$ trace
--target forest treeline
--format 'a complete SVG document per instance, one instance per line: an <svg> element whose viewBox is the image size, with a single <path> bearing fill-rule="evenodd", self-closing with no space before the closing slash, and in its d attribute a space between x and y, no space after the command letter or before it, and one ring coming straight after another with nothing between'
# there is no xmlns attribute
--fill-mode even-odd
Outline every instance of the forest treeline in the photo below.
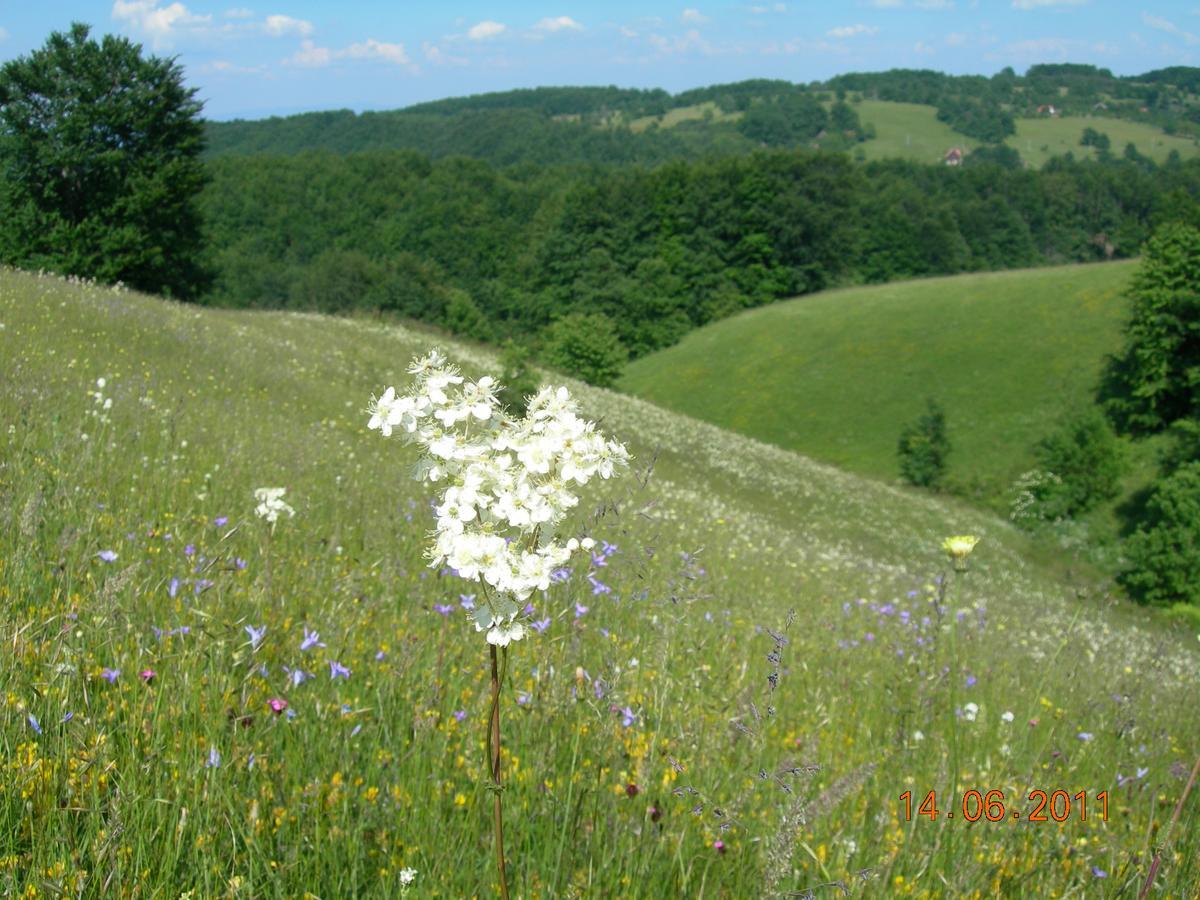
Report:
<svg viewBox="0 0 1200 900"><path fill-rule="evenodd" d="M1200 135L1200 68L1174 67L1123 78L1089 64L1034 65L1021 76L1008 67L992 76L948 75L937 71L897 69L874 73L852 73L808 84L759 79L693 89L673 95L661 89L625 89L613 87L543 87L447 99L390 111L356 113L347 110L302 114L259 121L207 122L208 158L264 153L290 154L317 149L343 153L382 149L411 149L435 158L464 155L501 165L578 163L651 164L751 152L764 147L798 147L819 143L824 149L839 149L870 136L869 122L859 122L855 104L865 98L935 106L939 118L960 133L987 142L999 142L1015 131L1015 117L1041 115L1052 105L1061 114L1126 118L1155 125L1172 134ZM694 119L663 129L645 119L705 103L722 116Z"/></svg>
<svg viewBox="0 0 1200 900"><path fill-rule="evenodd" d="M208 262L217 278L206 300L224 305L313 309L331 312L380 311L427 321L479 339L530 338L569 313L598 313L610 319L624 347L633 357L673 343L689 329L740 310L834 285L1133 256L1159 221L1200 221L1200 159L1156 165L1133 149L1097 160L1055 159L1039 171L1023 169L1005 148L971 154L962 167L930 166L896 160L861 165L838 153L777 150L716 159L641 166L500 167L461 157L437 160L406 150L342 155L319 151L287 156L226 157L209 162L210 182L201 197Z"/></svg>

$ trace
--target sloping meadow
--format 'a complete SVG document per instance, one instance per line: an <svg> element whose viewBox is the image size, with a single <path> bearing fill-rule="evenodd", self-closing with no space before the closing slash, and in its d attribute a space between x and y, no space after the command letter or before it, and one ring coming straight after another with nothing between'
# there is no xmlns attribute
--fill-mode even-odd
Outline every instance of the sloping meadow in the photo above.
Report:
<svg viewBox="0 0 1200 900"><path fill-rule="evenodd" d="M408 383L408 362L438 343L469 377L498 373L492 355L406 329L309 315L203 310L97 286L6 271L0 275L0 768L0 892L97 895L294 896L490 896L496 891L486 761L488 649L467 615L478 587L425 563L434 496L410 477L413 452L366 429L370 396ZM589 484L569 530L598 544L531 599L530 636L510 646L502 708L508 872L515 896L812 896L1127 890L1141 885L1159 848L1158 889L1184 897L1200 883L1200 798L1193 793L1167 843L1169 823L1200 744L1197 636L1147 630L1117 601L1088 597L1023 560L1024 538L983 513L867 481L617 394L568 383L587 417L630 449L634 464L619 480ZM964 573L952 569L940 546L952 533L981 536ZM256 515L255 489L280 487L289 506L272 526Z"/></svg>

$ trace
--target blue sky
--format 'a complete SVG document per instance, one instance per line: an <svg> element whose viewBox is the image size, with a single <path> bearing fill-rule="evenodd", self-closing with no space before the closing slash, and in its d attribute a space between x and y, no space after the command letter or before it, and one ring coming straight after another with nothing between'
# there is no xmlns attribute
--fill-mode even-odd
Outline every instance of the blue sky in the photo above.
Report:
<svg viewBox="0 0 1200 900"><path fill-rule="evenodd" d="M1200 64L1200 0L1134 3L1111 0L848 0L836 3L774 0L580 3L567 0L524 2L457 0L436 3L287 0L117 0L113 2L0 0L0 61L40 47L50 32L83 20L100 33L125 34L156 54L178 57L211 118L253 117L332 108L389 109L436 98L539 85L594 84L681 89L757 77L810 81L845 72L910 67L990 75L1008 64L1020 72L1035 62L1088 62L1128 75L1164 66Z"/></svg>

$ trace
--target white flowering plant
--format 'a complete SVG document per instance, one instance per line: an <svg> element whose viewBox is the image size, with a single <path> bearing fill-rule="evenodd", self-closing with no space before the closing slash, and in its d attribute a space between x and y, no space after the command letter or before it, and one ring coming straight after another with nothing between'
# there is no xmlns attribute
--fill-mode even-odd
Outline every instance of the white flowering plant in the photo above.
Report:
<svg viewBox="0 0 1200 900"><path fill-rule="evenodd" d="M255 499L259 502L254 511L257 516L264 519L273 527L280 515L285 513L290 517L295 516L295 510L282 499L286 492L286 488L259 488L254 491Z"/></svg>
<svg viewBox="0 0 1200 900"><path fill-rule="evenodd" d="M592 548L591 538L561 540L554 529L580 500L574 490L596 476L607 480L628 463L626 447L599 434L594 424L579 417L576 404L565 387L545 388L530 400L525 418L517 420L507 415L496 396L500 386L489 375L470 382L435 349L408 369L417 378L412 392L398 396L393 386L370 403L368 427L388 438L395 434L422 449L415 477L443 487L436 507L437 523L433 543L426 553L432 567L447 565L464 578L482 582L486 601L474 610L476 631L486 631L486 642L500 647L525 637L527 630L517 616L533 591L548 589L553 571L565 565L576 550Z"/></svg>
<svg viewBox="0 0 1200 900"><path fill-rule="evenodd" d="M576 551L592 549L590 537L562 539L555 529L580 499L574 490L595 477L610 479L630 461L624 445L604 438L593 422L583 420L566 387L544 388L529 400L524 417L511 417L497 397L500 387L490 375L470 382L436 349L409 367L416 379L410 392L399 396L393 386L370 402L368 427L388 439L394 435L422 450L414 477L440 487L433 541L426 554L431 567L450 566L460 577L479 581L484 599L474 610L476 632L485 632L491 663L491 704L488 717L488 747L494 802L495 853L502 898L509 898L503 847L499 699L502 679L497 669L497 647L507 656L508 645L525 637L528 631L519 617L524 603L535 590L548 590L554 570L564 566Z"/></svg>

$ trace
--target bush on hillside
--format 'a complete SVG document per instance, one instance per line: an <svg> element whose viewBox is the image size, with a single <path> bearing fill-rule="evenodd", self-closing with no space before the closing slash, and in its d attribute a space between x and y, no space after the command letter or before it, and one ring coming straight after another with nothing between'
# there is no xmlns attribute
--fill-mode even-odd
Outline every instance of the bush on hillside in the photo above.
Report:
<svg viewBox="0 0 1200 900"><path fill-rule="evenodd" d="M497 395L501 402L513 417L522 417L527 413L528 399L536 394L540 387L540 381L532 366L532 354L526 346L511 341L506 342L501 360L503 372L501 379L501 388Z"/></svg>
<svg viewBox="0 0 1200 900"><path fill-rule="evenodd" d="M1140 602L1157 605L1180 603L1200 604L1200 462L1191 462L1182 466L1158 485L1148 501L1146 521L1126 543L1127 568L1119 576L1120 583Z"/></svg>
<svg viewBox="0 0 1200 900"><path fill-rule="evenodd" d="M1120 488L1119 483L1127 468L1123 449L1104 417L1097 411L1088 411L1069 420L1058 430L1040 441L1034 451L1040 468L1057 476L1057 483L1043 485L1041 500L1052 518L1074 517L1093 508L1102 502L1116 497Z"/></svg>
<svg viewBox="0 0 1200 900"><path fill-rule="evenodd" d="M909 483L916 486L935 488L941 484L946 474L946 459L950 451L950 445L946 432L945 415L936 402L929 398L926 412L903 429L898 442L898 453L901 476Z"/></svg>
<svg viewBox="0 0 1200 900"><path fill-rule="evenodd" d="M552 323L542 332L543 358L546 362L593 385L604 387L611 386L620 375L628 355L619 338L612 320L600 313L572 313Z"/></svg>

